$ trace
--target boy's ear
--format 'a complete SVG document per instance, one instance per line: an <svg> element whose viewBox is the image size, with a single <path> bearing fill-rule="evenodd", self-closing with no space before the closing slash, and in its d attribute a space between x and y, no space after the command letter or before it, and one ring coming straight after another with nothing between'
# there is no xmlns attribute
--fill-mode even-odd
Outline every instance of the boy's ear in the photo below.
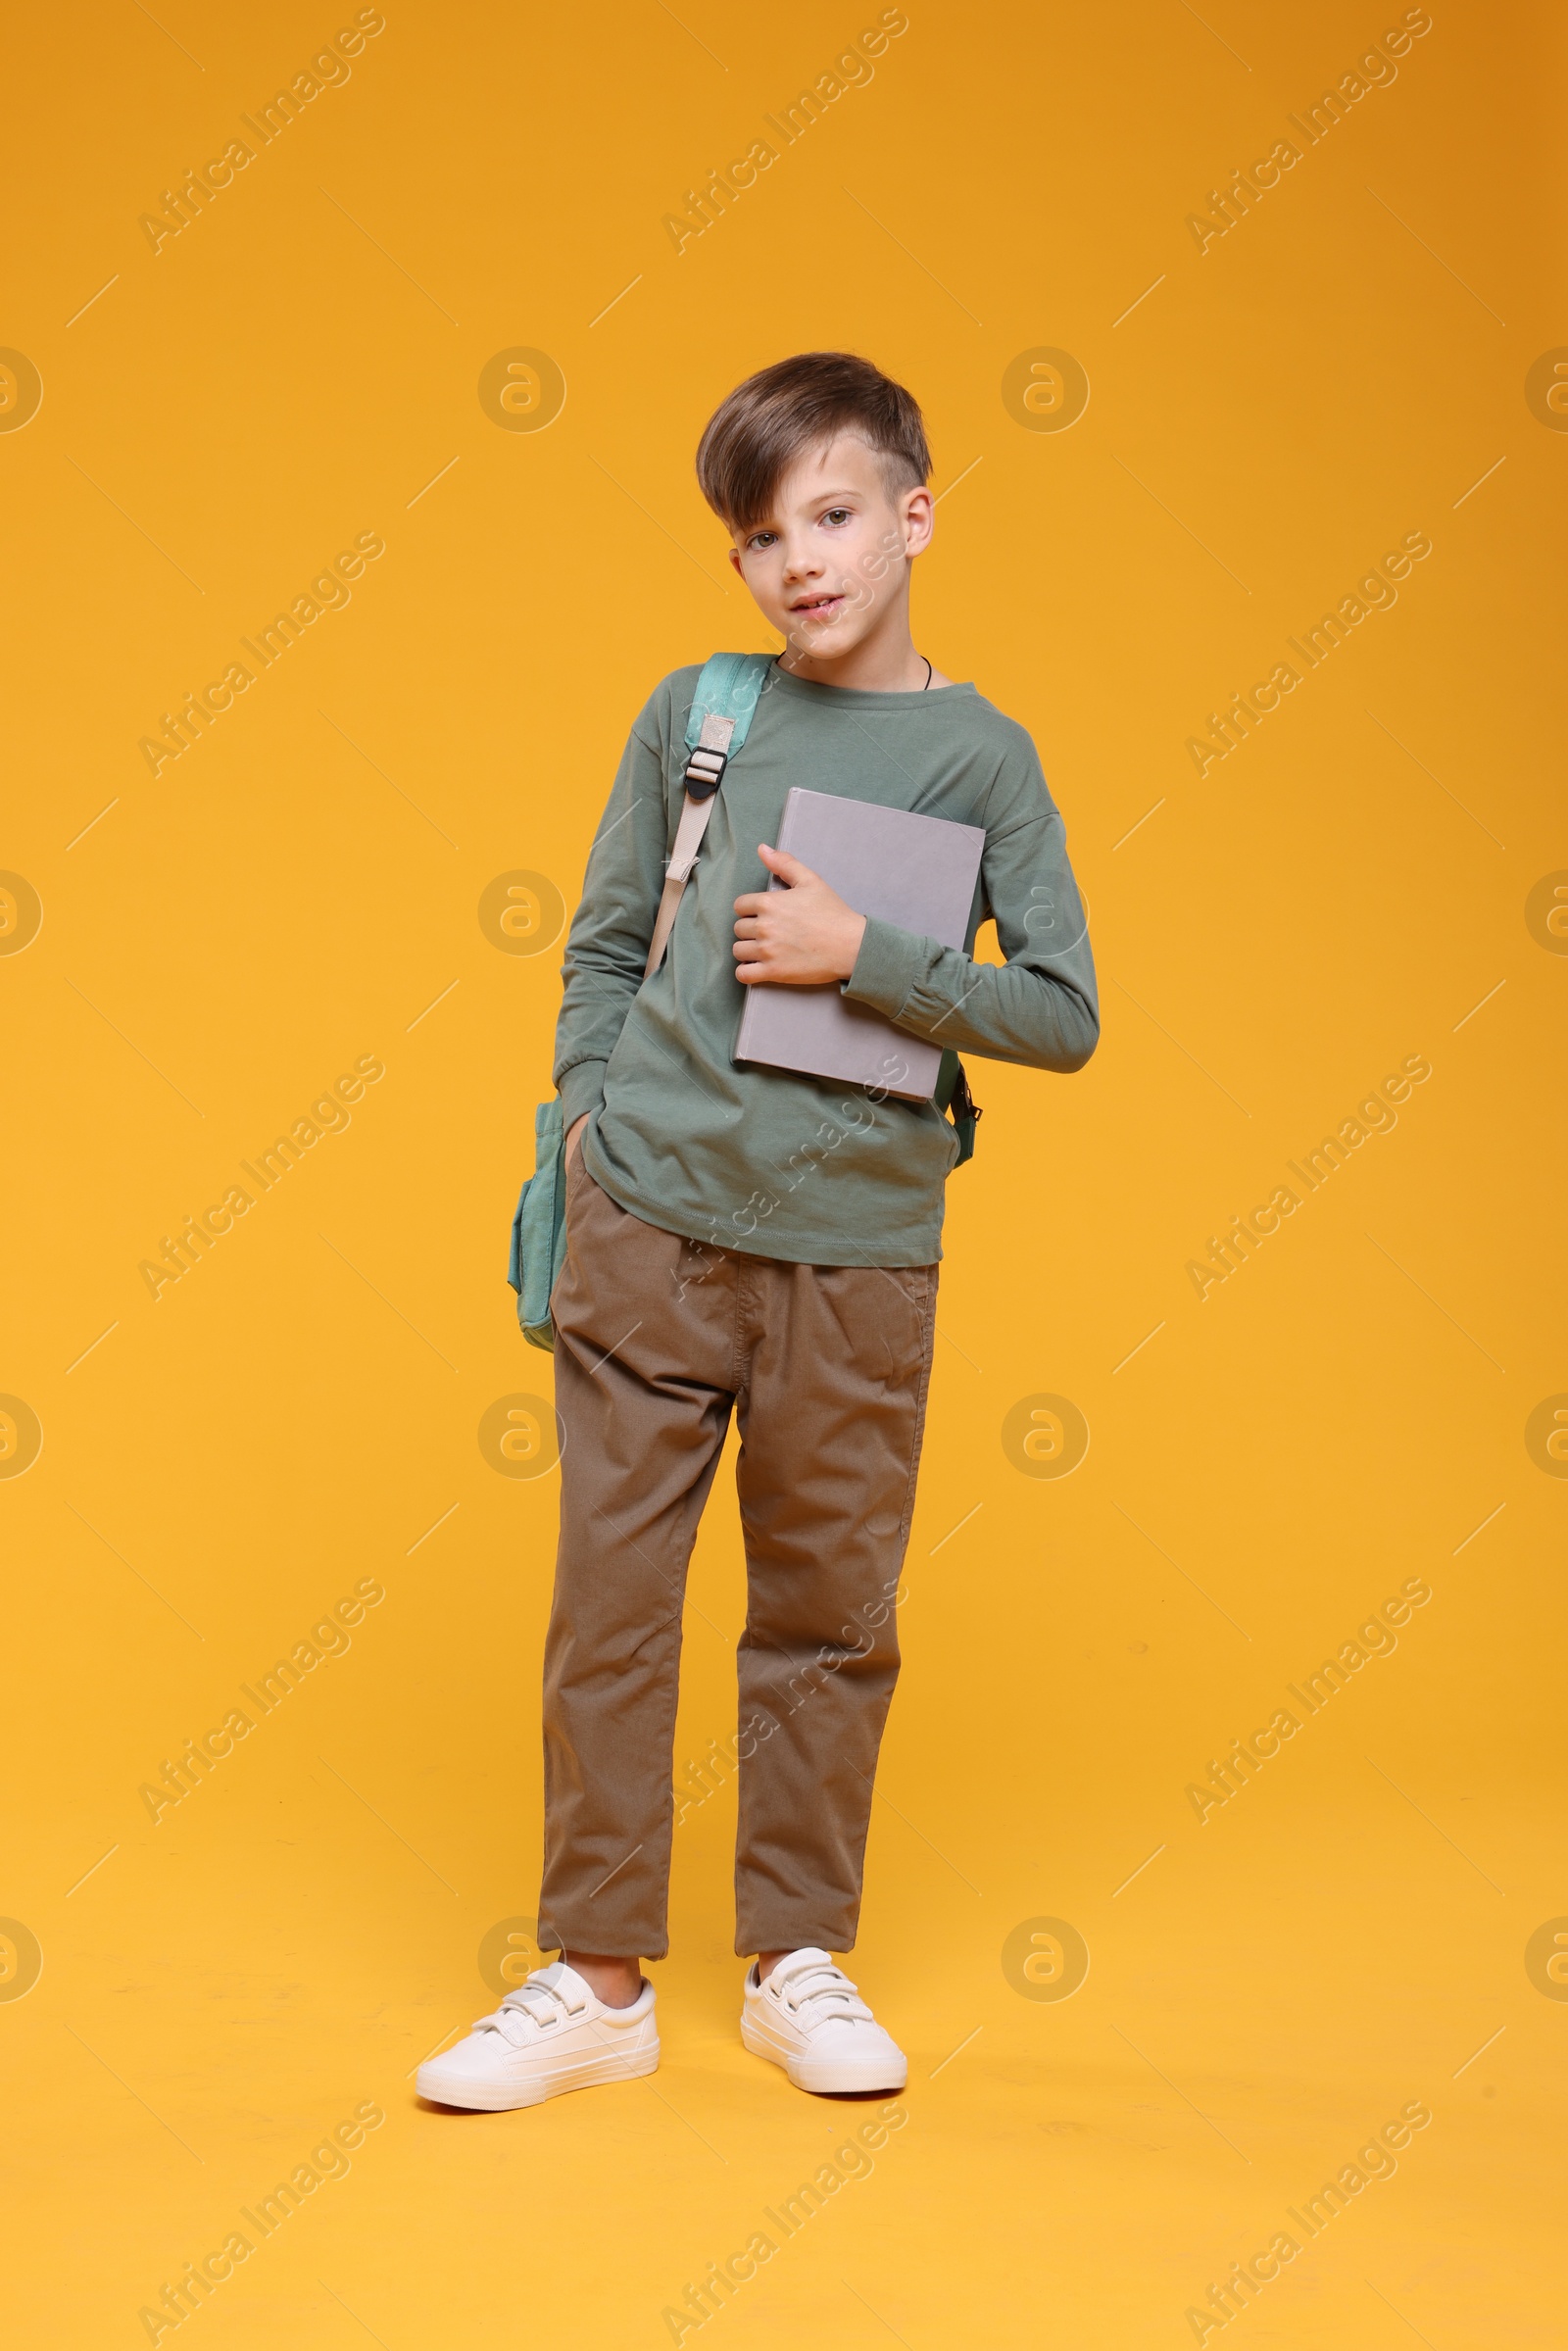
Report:
<svg viewBox="0 0 1568 2351"><path fill-rule="evenodd" d="M917 485L903 492L898 502L898 511L905 537L905 554L911 558L919 554L930 543L934 528L934 502L929 487Z"/></svg>

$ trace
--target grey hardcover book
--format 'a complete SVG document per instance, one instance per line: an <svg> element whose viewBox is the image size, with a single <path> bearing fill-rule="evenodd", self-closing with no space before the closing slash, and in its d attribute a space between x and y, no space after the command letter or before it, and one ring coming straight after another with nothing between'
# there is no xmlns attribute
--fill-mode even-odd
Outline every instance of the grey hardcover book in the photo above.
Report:
<svg viewBox="0 0 1568 2351"><path fill-rule="evenodd" d="M776 846L820 875L855 911L962 951L986 838L983 828L801 788L789 790ZM930 1099L937 1081L942 1048L903 1033L873 1010L845 1000L837 983L807 987L760 982L747 987L734 1058L886 1090L911 1102Z"/></svg>

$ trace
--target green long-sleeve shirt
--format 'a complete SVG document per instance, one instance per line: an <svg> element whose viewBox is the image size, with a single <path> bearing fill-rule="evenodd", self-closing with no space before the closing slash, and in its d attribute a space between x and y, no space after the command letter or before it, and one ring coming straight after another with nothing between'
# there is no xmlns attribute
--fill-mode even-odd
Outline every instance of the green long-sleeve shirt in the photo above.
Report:
<svg viewBox="0 0 1568 2351"><path fill-rule="evenodd" d="M987 839L963 952L871 919L844 994L935 1045L1065 1073L1083 1066L1099 1038L1093 956L1057 813L1029 735L966 684L922 692L875 693L820 686L772 669L744 745L725 776L661 968L645 985L642 974L683 799L684 730L701 669L692 665L663 679L635 722L593 848L566 948L555 1072L566 1123L591 1112L582 1145L589 1173L626 1210L662 1230L769 1257L822 1264L922 1265L939 1258L945 1181L958 1150L950 1124L934 1106L732 1059L744 993L732 956L735 897L768 886L757 845L776 842L788 789L796 785L984 827ZM1005 965L975 963L968 953L985 917L994 915Z"/></svg>

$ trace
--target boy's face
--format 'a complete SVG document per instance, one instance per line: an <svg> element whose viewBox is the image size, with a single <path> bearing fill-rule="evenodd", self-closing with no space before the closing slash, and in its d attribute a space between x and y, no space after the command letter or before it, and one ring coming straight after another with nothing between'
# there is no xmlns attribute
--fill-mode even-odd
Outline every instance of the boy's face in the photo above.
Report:
<svg viewBox="0 0 1568 2351"><path fill-rule="evenodd" d="M886 628L897 629L907 610L909 562L931 539L933 503L928 489L916 486L889 493L883 460L858 437L847 434L808 451L780 480L768 514L741 535L729 558L762 612L798 656L830 664Z"/></svg>

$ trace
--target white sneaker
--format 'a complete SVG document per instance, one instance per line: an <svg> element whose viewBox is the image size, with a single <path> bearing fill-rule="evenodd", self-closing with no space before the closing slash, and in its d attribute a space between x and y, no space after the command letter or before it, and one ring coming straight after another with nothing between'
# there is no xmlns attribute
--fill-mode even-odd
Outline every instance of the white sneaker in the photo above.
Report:
<svg viewBox="0 0 1568 2351"><path fill-rule="evenodd" d="M895 2091L906 2085L907 2060L857 1993L857 1987L824 1950L807 1946L778 1961L764 1984L759 1984L757 1962L746 1977L741 2031L745 2048L782 2066L793 2085L811 2092Z"/></svg>
<svg viewBox="0 0 1568 2351"><path fill-rule="evenodd" d="M645 1981L639 1998L627 2008L607 2007L573 1969L562 1960L535 1971L461 2042L419 2067L416 2083L419 2096L449 2106L497 2112L527 2107L565 2091L649 2075L659 2066L660 2052L653 1984Z"/></svg>

